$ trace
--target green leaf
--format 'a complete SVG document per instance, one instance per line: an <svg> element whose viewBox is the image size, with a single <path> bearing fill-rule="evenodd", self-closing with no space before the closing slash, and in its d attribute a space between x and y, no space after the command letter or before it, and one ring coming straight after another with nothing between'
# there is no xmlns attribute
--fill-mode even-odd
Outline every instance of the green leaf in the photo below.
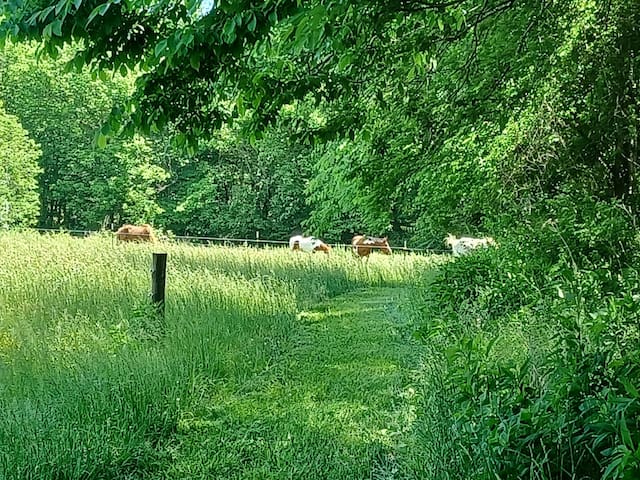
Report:
<svg viewBox="0 0 640 480"><path fill-rule="evenodd" d="M613 460L605 470L602 476L602 480L605 480L609 478L616 478L619 476L613 472L619 467L623 460L623 458L622 457L618 457Z"/></svg>
<svg viewBox="0 0 640 480"><path fill-rule="evenodd" d="M193 32L189 32L181 39L184 45L189 46L191 46L192 45L194 40L194 36Z"/></svg>
<svg viewBox="0 0 640 480"><path fill-rule="evenodd" d="M44 27L42 34L45 39L51 38L52 34L52 22Z"/></svg>
<svg viewBox="0 0 640 480"><path fill-rule="evenodd" d="M85 28L92 22L95 17L99 14L101 6L100 5L96 7L92 10L92 11L88 17L87 21L85 25Z"/></svg>
<svg viewBox="0 0 640 480"><path fill-rule="evenodd" d="M156 57L160 57L163 51L166 49L167 45L167 40L165 39L157 43L155 47L154 52Z"/></svg>
<svg viewBox="0 0 640 480"><path fill-rule="evenodd" d="M238 112L240 116L244 115L244 114L246 110L244 104L243 98L240 96L238 96L236 101Z"/></svg>
<svg viewBox="0 0 640 480"><path fill-rule="evenodd" d="M177 133L179 134L175 135L174 139L176 146L180 147L186 144L186 136L182 133Z"/></svg>
<svg viewBox="0 0 640 480"><path fill-rule="evenodd" d="M33 26L37 21L38 15L39 17L40 12L37 12L32 15L31 15L27 21L27 24L31 26Z"/></svg>
<svg viewBox="0 0 640 480"><path fill-rule="evenodd" d="M62 28L61 30L62 25L62 21L58 19L52 23L52 29L53 33L57 36L62 36Z"/></svg>
<svg viewBox="0 0 640 480"><path fill-rule="evenodd" d="M636 399L640 398L640 394L633 384L626 378L622 378L621 381L626 391L632 398Z"/></svg>
<svg viewBox="0 0 640 480"><path fill-rule="evenodd" d="M250 32L254 32L256 27L257 21L255 14L252 13L251 15L251 19L248 24L247 27L248 31Z"/></svg>
<svg viewBox="0 0 640 480"><path fill-rule="evenodd" d="M628 426L626 420L625 416L623 411L622 417L620 420L620 431L621 437L626 447L633 451L635 449Z"/></svg>
<svg viewBox="0 0 640 480"><path fill-rule="evenodd" d="M68 5L68 0L59 0L59 1L55 7L55 14L58 15L65 6Z"/></svg>
<svg viewBox="0 0 640 480"><path fill-rule="evenodd" d="M81 56L76 56L73 61L77 72L81 72L85 65L85 61L83 57Z"/></svg>
<svg viewBox="0 0 640 480"><path fill-rule="evenodd" d="M352 56L349 52L341 57L338 63L338 68L339 70L343 70L349 65L352 63Z"/></svg>
<svg viewBox="0 0 640 480"><path fill-rule="evenodd" d="M105 148L107 143L107 137L100 133L97 135L96 142L98 147L101 148Z"/></svg>
<svg viewBox="0 0 640 480"><path fill-rule="evenodd" d="M55 9L55 6L50 6L40 12L39 16L39 20L42 22L44 22L52 11Z"/></svg>
<svg viewBox="0 0 640 480"><path fill-rule="evenodd" d="M189 57L190 65L197 71L199 71L200 65L200 53L198 52L192 51Z"/></svg>
<svg viewBox="0 0 640 480"><path fill-rule="evenodd" d="M230 44L234 42L237 37L235 32L236 26L235 22L232 17L225 22L223 30L222 38L225 43Z"/></svg>
<svg viewBox="0 0 640 480"><path fill-rule="evenodd" d="M235 21L231 18L230 18L226 20L226 21L223 28L223 34L227 35L231 35L235 30L236 26Z"/></svg>
<svg viewBox="0 0 640 480"><path fill-rule="evenodd" d="M456 29L459 30L462 26L465 20L465 16L464 15L461 11L457 11L456 20Z"/></svg>

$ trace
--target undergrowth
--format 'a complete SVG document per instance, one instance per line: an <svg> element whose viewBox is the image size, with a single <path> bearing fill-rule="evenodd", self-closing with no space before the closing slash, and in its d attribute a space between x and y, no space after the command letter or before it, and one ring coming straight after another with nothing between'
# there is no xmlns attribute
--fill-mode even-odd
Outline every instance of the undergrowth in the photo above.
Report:
<svg viewBox="0 0 640 480"><path fill-rule="evenodd" d="M502 241L500 248L484 250L453 260L425 278L413 297L414 316L423 322L417 335L430 349L434 364L434 387L426 400L441 407L438 418L424 418L425 428L449 444L447 462L443 462L441 478L508 479L640 479L640 274L635 266L633 235L616 235L614 227L608 237L601 219L586 229L572 229L547 223L538 229ZM615 241L622 239L626 248L615 248ZM594 234L603 236L594 241Z"/></svg>

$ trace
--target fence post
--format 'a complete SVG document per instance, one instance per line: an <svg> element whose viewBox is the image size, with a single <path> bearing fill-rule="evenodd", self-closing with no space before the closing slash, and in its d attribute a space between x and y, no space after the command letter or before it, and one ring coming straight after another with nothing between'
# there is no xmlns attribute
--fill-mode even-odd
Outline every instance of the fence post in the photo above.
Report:
<svg viewBox="0 0 640 480"><path fill-rule="evenodd" d="M165 307L165 291L166 275L167 253L152 253L152 260L151 281L152 279L151 292L152 302L160 316L164 317Z"/></svg>

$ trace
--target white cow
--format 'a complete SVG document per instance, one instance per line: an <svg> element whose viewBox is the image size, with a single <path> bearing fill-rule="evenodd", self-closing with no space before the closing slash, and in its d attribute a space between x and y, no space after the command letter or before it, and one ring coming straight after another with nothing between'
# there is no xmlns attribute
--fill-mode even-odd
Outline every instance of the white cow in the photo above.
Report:
<svg viewBox="0 0 640 480"><path fill-rule="evenodd" d="M306 252L311 252L322 251L328 254L331 249L330 246L319 239L314 237L306 237L301 235L297 235L290 238L289 243L290 250L294 251L298 250Z"/></svg>
<svg viewBox="0 0 640 480"><path fill-rule="evenodd" d="M478 248L486 248L490 246L496 246L495 240L491 237L478 238L468 237L462 237L458 238L450 234L445 238L445 244L450 247L451 247L453 255L457 257L460 256L465 255Z"/></svg>

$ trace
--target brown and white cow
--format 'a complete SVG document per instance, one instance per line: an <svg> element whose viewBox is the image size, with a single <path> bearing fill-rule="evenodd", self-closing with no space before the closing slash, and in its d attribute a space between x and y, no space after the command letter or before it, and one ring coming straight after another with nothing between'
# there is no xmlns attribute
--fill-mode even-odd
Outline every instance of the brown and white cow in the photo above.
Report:
<svg viewBox="0 0 640 480"><path fill-rule="evenodd" d="M387 255L391 255L392 251L387 237L376 237L360 235L357 235L352 238L351 246L352 244L353 253L360 258L364 257L368 258L371 252L376 251Z"/></svg>

